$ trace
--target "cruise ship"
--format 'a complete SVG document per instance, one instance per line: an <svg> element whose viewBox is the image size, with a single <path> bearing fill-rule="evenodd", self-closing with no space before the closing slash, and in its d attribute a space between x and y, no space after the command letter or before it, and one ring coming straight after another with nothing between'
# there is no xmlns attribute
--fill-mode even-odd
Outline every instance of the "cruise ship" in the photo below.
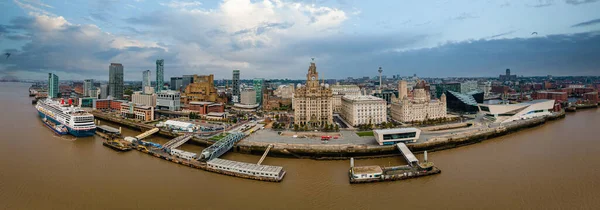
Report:
<svg viewBox="0 0 600 210"><path fill-rule="evenodd" d="M78 107L75 107L65 104L63 100L60 102L49 99L38 100L36 107L41 118L50 121L58 126L63 125L68 129L68 133L76 137L82 137L93 136L95 133L96 127L94 123L94 116Z"/></svg>

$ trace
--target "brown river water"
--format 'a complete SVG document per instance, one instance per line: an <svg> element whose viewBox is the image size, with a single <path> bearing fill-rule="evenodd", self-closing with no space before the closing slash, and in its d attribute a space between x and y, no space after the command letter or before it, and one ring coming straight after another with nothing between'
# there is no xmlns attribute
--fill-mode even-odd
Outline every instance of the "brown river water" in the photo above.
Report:
<svg viewBox="0 0 600 210"><path fill-rule="evenodd" d="M441 174L411 180L353 185L349 184L347 174L349 160L323 161L267 157L263 164L283 166L288 173L281 183L261 182L222 175L181 166L138 152L118 153L103 146L99 137L72 139L54 136L41 122L28 95L29 84L11 83L0 83L0 190L0 209L255 209L459 209L600 209L600 110L593 109L570 114L563 119L477 144L448 150L429 153L429 158L442 170ZM405 163L400 157L356 160L356 165L399 165ZM261 157L230 152L222 158L256 163ZM183 144L182 149L194 152L202 151L202 147ZM165 143L167 139L152 137L150 141ZM124 135L136 135L136 131L123 129Z"/></svg>

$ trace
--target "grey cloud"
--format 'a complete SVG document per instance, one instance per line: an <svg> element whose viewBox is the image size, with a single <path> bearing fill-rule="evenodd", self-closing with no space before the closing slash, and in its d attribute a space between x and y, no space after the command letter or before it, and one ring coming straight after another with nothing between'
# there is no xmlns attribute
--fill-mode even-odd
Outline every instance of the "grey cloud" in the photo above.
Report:
<svg viewBox="0 0 600 210"><path fill-rule="evenodd" d="M539 8L546 7L550 6L554 4L554 0L538 0L537 4L529 5L527 6Z"/></svg>
<svg viewBox="0 0 600 210"><path fill-rule="evenodd" d="M570 27L580 27L587 26L591 25L600 24L600 18L596 19L595 19L579 23L573 25Z"/></svg>
<svg viewBox="0 0 600 210"><path fill-rule="evenodd" d="M600 0L567 0L565 1L567 4L576 5L591 3L597 2Z"/></svg>
<svg viewBox="0 0 600 210"><path fill-rule="evenodd" d="M273 29L286 29L291 27L295 24L293 23L284 22L282 23L266 23L257 27L246 29L245 29L232 33L232 35L240 35L249 33L253 33L257 35L263 34L264 33Z"/></svg>

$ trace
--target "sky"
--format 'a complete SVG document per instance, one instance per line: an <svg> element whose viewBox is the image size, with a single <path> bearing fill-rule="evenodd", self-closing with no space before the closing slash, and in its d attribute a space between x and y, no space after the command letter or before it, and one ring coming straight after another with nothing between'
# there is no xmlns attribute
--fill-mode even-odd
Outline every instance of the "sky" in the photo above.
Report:
<svg viewBox="0 0 600 210"><path fill-rule="evenodd" d="M416 75L420 77L480 77L497 76L509 67L513 74L528 76L600 76L600 0L315 0L167 0L163 1L141 0L2 0L0 4L3 11L0 20L0 77L12 76L22 79L46 79L49 72L57 74L61 79L78 80L88 79L107 80L109 63L122 63L125 70L125 80L141 80L143 71L149 69L154 71L156 59L165 59L165 81L171 77L192 74L214 74L216 79L231 78L233 69L240 69L242 79L263 78L304 79L311 61L314 57L321 79L340 79L350 77L375 76L380 66L384 75ZM11 53L7 59L4 53Z"/></svg>

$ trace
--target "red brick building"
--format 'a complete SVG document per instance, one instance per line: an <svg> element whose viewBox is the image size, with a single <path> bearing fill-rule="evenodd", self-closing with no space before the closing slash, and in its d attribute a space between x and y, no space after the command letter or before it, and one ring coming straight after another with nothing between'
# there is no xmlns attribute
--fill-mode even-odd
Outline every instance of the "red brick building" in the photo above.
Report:
<svg viewBox="0 0 600 210"><path fill-rule="evenodd" d="M568 100L568 94L565 92L556 92L540 91L542 92L538 92L534 93L531 95L533 99L537 100L538 99L549 99L563 102Z"/></svg>
<svg viewBox="0 0 600 210"><path fill-rule="evenodd" d="M202 102L193 101L188 103L190 104L186 107L190 110L198 112L200 114L207 114L213 112L224 112L224 104L220 103L210 102Z"/></svg>
<svg viewBox="0 0 600 210"><path fill-rule="evenodd" d="M101 110L120 110L121 108L122 101L113 100L109 99L99 99L95 101L96 105L96 109Z"/></svg>
<svg viewBox="0 0 600 210"><path fill-rule="evenodd" d="M598 96L598 92L591 92L583 94L583 99L584 101L588 101L589 104L598 104L599 99Z"/></svg>

